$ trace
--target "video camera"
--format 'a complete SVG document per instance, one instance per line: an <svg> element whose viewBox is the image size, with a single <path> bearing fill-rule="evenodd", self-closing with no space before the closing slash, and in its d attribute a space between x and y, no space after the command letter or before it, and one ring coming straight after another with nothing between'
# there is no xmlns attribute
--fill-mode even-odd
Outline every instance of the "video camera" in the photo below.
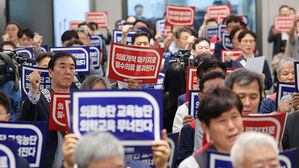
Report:
<svg viewBox="0 0 299 168"><path fill-rule="evenodd" d="M187 66L191 66L191 63L189 58L191 55L191 54L190 50L180 50L174 54L174 56L178 62L180 62L182 66L183 66L186 70Z"/></svg>
<svg viewBox="0 0 299 168"><path fill-rule="evenodd" d="M30 63L34 63L36 62L35 59L30 58L29 55L21 54L17 52L21 50L22 49L14 49L16 50L12 50L8 53L6 53L8 56L18 64Z"/></svg>
<svg viewBox="0 0 299 168"><path fill-rule="evenodd" d="M31 58L27 55L18 53L19 50L13 50L6 53L0 52L0 85L4 84L5 83L10 80L15 80L17 75L18 79L19 77L19 66L20 64L29 63L34 63L35 61L36 60Z"/></svg>

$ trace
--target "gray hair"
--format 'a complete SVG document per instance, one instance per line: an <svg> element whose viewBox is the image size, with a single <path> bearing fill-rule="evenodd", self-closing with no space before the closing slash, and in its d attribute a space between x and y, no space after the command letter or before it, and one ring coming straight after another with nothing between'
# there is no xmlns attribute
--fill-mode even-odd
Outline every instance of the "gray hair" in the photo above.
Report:
<svg viewBox="0 0 299 168"><path fill-rule="evenodd" d="M246 133L242 133L235 142L231 150L230 155L232 162L233 166L240 166L242 165L244 153L249 150L263 146L268 146L274 149L278 155L278 149L277 144L273 137L269 135L263 133L255 132L244 132Z"/></svg>
<svg viewBox="0 0 299 168"><path fill-rule="evenodd" d="M287 57L283 59L278 63L276 70L277 75L280 77L281 74L280 73L281 68L285 65L291 66L295 66L294 65L295 60L296 59Z"/></svg>
<svg viewBox="0 0 299 168"><path fill-rule="evenodd" d="M91 162L100 160L108 158L113 156L120 155L124 160L124 149L120 143L120 141L115 137L111 134L106 132L93 132L85 135L79 139L78 143L75 148L74 155L75 162L77 163L79 168L87 168Z"/></svg>
<svg viewBox="0 0 299 168"><path fill-rule="evenodd" d="M261 97L264 86L263 81L259 74L256 73L245 69L243 67L232 72L226 77L225 82L225 86L231 89L233 89L233 85L236 83L239 85L244 86L248 85L254 81L256 80L258 82L260 95Z"/></svg>
<svg viewBox="0 0 299 168"><path fill-rule="evenodd" d="M83 82L81 86L81 89L92 89L97 82L103 82L103 83L106 87L107 89L111 89L110 83L108 79L104 77L102 77L99 75L91 75L87 77Z"/></svg>
<svg viewBox="0 0 299 168"><path fill-rule="evenodd" d="M74 31L79 32L81 32L85 34L87 36L85 37L90 37L90 36L89 32L85 29L81 28L78 28Z"/></svg>

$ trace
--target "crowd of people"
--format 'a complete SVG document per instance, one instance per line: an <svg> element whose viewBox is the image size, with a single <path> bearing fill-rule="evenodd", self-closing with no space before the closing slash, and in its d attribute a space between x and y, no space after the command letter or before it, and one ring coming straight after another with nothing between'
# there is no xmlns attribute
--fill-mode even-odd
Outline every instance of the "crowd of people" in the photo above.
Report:
<svg viewBox="0 0 299 168"><path fill-rule="evenodd" d="M157 46L164 49L163 59L160 71L165 73L162 89L163 93L163 123L162 140L153 141L152 147L154 163L157 168L165 168L170 154L170 147L167 140L167 133L180 133L179 144L173 163L180 168L189 167L207 167L207 150L214 150L222 153L231 154L232 164L238 168L253 167L280 167L278 156L279 151L277 142L271 136L260 133L244 132L242 116L254 114L267 114L288 113L282 143L282 150L299 147L299 140L297 132L299 128L299 93L295 93L287 99L277 103L277 90L267 96L265 91L275 87L276 82L295 83L295 73L294 62L299 59L299 36L295 32L299 18L295 14L293 8L284 5L279 8L279 16L294 17L293 28L287 33L279 33L272 25L270 29L268 41L273 44L273 60L270 68L268 61L264 59L263 68L261 74L245 69L247 60L251 58L256 58L260 56L255 54L257 37L238 15L229 15L220 23L206 15L204 22L197 33L193 28L176 26L170 28L172 33L162 35L161 32L156 32L148 23L141 19L130 15L124 20L116 20L114 29L122 31L122 37L121 44L127 45L127 36L132 29L137 31L132 37L132 45L138 47L150 47ZM38 68L47 68L51 81L51 88L40 90L41 76L41 71L34 71L28 77L30 84L30 90L26 98L22 99L18 66L13 68L14 72L8 72L5 65L13 65L10 58L6 58L5 54L1 54L0 67L0 121L49 121L50 103L49 95L53 92L64 93L69 93L71 89L109 89L113 88L142 89L155 89L156 83L148 84L140 84L136 79L128 79L124 82L108 79L106 69L109 54L105 46L110 44L112 39L110 28L106 28L107 33L103 38L102 44L104 52L102 62L98 70L91 65L90 75L76 75L76 58L71 54L64 51L56 53L46 52L42 50L43 37L29 28L21 28L17 23L11 22L5 26L5 33L0 44L0 51L14 50L19 47L34 47L34 54ZM150 167L144 163L126 158L124 154L124 149L119 140L109 133L97 132L90 133L79 139L76 134L67 134L61 131L48 130L46 138L43 168L72 167L76 164L79 168L106 167ZM99 29L94 22L88 23L82 22L77 29L65 31L61 36L61 44L65 47L91 45L91 36L97 34ZM197 68L198 87L200 91L198 95L199 103L196 116L190 115L186 94L187 66L192 66ZM220 52L224 49L221 37L216 36L210 39L205 37L205 27L218 24L225 24L233 49L242 53L240 57L234 60L231 52L227 52L223 61ZM203 145L203 134L208 134L212 142ZM182 61L179 57L186 49L188 58ZM228 68L237 68L226 76ZM299 167L299 155L297 155L295 167ZM26 167L26 163L21 165Z"/></svg>

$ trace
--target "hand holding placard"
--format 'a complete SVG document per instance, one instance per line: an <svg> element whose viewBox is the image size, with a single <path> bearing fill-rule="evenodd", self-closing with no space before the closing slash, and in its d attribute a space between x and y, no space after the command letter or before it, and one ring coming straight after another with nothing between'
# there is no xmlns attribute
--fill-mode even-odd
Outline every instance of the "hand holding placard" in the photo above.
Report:
<svg viewBox="0 0 299 168"><path fill-rule="evenodd" d="M154 141L153 142L152 146L153 154L154 159L156 168L167 168L167 161L170 155L171 150L169 145L168 140L166 129L163 129L162 132L162 140L158 140Z"/></svg>
<svg viewBox="0 0 299 168"><path fill-rule="evenodd" d="M67 134L64 138L64 142L62 146L62 151L64 156L64 160L63 162L64 168L74 168L72 167L76 164L75 163L73 155L75 148L78 142L77 136L74 134Z"/></svg>

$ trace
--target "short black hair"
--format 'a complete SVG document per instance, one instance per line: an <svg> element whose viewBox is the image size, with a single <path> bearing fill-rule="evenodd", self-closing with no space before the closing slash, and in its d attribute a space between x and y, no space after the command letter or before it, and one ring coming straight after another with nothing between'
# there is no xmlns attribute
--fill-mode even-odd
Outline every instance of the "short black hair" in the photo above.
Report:
<svg viewBox="0 0 299 168"><path fill-rule="evenodd" d="M220 68L224 71L222 72L226 72L226 66L218 60L216 59L209 59L211 60L207 60L203 62L203 63L198 66L197 71L197 76L200 80L204 75L204 73L205 75L207 71L208 72L212 69L216 68Z"/></svg>
<svg viewBox="0 0 299 168"><path fill-rule="evenodd" d="M6 29L8 25L16 25L19 31L21 29L19 25L20 24L18 24L15 22L10 22L5 25L5 29Z"/></svg>
<svg viewBox="0 0 299 168"><path fill-rule="evenodd" d="M46 52L39 54L36 58L36 62L38 63L43 59L47 57L52 58L54 54L53 52Z"/></svg>
<svg viewBox="0 0 299 168"><path fill-rule="evenodd" d="M64 57L71 57L73 60L76 67L76 59L71 53L63 51L60 52L56 53L55 53L51 59L48 64L48 69L54 70L54 66L57 59Z"/></svg>
<svg viewBox="0 0 299 168"><path fill-rule="evenodd" d="M4 41L0 43L0 52L3 52L3 47L6 45L10 45L14 48L17 48L15 44L13 42L9 41Z"/></svg>
<svg viewBox="0 0 299 168"><path fill-rule="evenodd" d="M6 111L6 113L9 113L10 107L11 105L9 97L2 91L0 91L0 105L4 105L3 106Z"/></svg>
<svg viewBox="0 0 299 168"><path fill-rule="evenodd" d="M235 33L239 31L240 30L247 30L249 29L245 26L236 26L238 27L234 27L229 34L229 39L232 41L235 35Z"/></svg>
<svg viewBox="0 0 299 168"><path fill-rule="evenodd" d="M196 66L197 67L202 63L209 60L213 59L217 59L214 55L207 53L203 53L195 57L194 61L192 62L192 66Z"/></svg>
<svg viewBox="0 0 299 168"><path fill-rule="evenodd" d="M179 29L175 34L176 39L179 39L182 32L187 32L191 34L193 36L197 38L197 34L194 29L193 29L189 27L183 27Z"/></svg>
<svg viewBox="0 0 299 168"><path fill-rule="evenodd" d="M250 30L245 30L241 32L240 33L238 36L238 40L240 43L242 39L248 34L249 34L254 37L254 38L256 42L256 34Z"/></svg>
<svg viewBox="0 0 299 168"><path fill-rule="evenodd" d="M78 29L80 26L87 25L88 27L88 23L84 21L85 22L80 22L82 23L78 24Z"/></svg>
<svg viewBox="0 0 299 168"><path fill-rule="evenodd" d="M72 40L67 43L66 46L69 47L73 46L74 44L83 45L84 45L82 41L78 39L74 39L76 40Z"/></svg>
<svg viewBox="0 0 299 168"><path fill-rule="evenodd" d="M136 4L138 5L135 5L134 9L135 9L139 7L143 8L144 7L140 4Z"/></svg>
<svg viewBox="0 0 299 168"><path fill-rule="evenodd" d="M202 41L205 41L209 43L210 46L210 41L206 38L202 37L198 37L200 38L197 38L192 46L192 49L195 49L195 46Z"/></svg>
<svg viewBox="0 0 299 168"><path fill-rule="evenodd" d="M279 13L280 13L282 8L289 8L289 6L287 5L281 5L279 8Z"/></svg>
<svg viewBox="0 0 299 168"><path fill-rule="evenodd" d="M228 17L227 15L226 21L226 25L227 25L232 22L239 22L241 26L242 25L246 25L245 24L242 20L240 16L233 15L229 15Z"/></svg>
<svg viewBox="0 0 299 168"><path fill-rule="evenodd" d="M25 36L29 37L33 39L34 37L34 32L29 28L23 28L25 29L20 29L17 34L18 38L20 38L24 35L27 35Z"/></svg>
<svg viewBox="0 0 299 168"><path fill-rule="evenodd" d="M147 37L149 42L150 42L150 38L149 34L143 31L137 31L137 32L133 34L132 39L132 43L133 45L137 37L144 36L146 36Z"/></svg>
<svg viewBox="0 0 299 168"><path fill-rule="evenodd" d="M218 23L215 19L211 18L207 20L206 23L207 24L210 22L216 22L216 25Z"/></svg>
<svg viewBox="0 0 299 168"><path fill-rule="evenodd" d="M134 27L138 22L140 22L144 23L147 27L143 27L145 28L148 28L149 30L150 27L148 23L142 20L137 19L133 24Z"/></svg>
<svg viewBox="0 0 299 168"><path fill-rule="evenodd" d="M90 29L94 31L98 29L98 24L95 22L89 22L88 25ZM94 28L95 25L95 30Z"/></svg>
<svg viewBox="0 0 299 168"><path fill-rule="evenodd" d="M68 40L71 40L72 38L79 39L79 37L76 31L74 30L68 30L64 32L61 37L61 41L64 42Z"/></svg>
<svg viewBox="0 0 299 168"><path fill-rule="evenodd" d="M243 106L241 101L237 94L234 93L231 89L225 88L217 88L215 89L205 96L203 98L200 103L197 113L197 117L200 121L204 123L209 127L210 121L211 119L215 119L222 115L223 113L228 111L235 107L236 107L241 115L243 107Z"/></svg>
<svg viewBox="0 0 299 168"><path fill-rule="evenodd" d="M290 7L289 6L289 10L295 11L293 12L296 13L296 10L294 8Z"/></svg>
<svg viewBox="0 0 299 168"><path fill-rule="evenodd" d="M201 80L200 81L199 87L201 92L203 92L204 87L204 83L209 80L220 78L224 80L225 80L225 74L223 72L213 71L215 72L210 72L203 76Z"/></svg>

